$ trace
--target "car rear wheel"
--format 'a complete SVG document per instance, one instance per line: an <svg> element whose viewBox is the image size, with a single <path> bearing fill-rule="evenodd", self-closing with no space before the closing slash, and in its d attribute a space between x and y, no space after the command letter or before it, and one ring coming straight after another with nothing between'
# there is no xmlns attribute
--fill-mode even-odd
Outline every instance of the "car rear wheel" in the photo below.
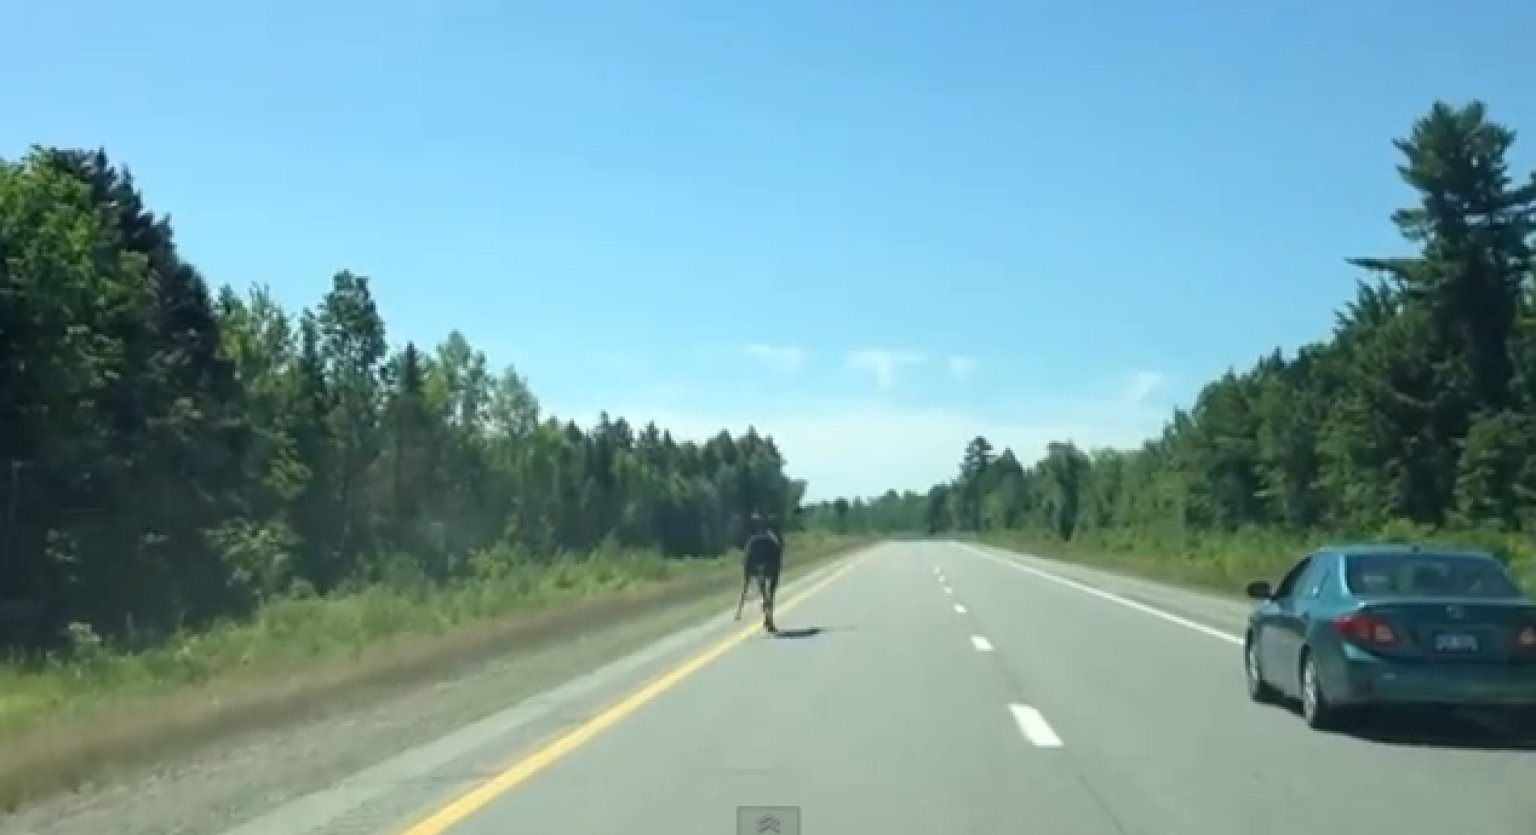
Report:
<svg viewBox="0 0 1536 835"><path fill-rule="evenodd" d="M1256 636L1249 634L1245 643L1245 667L1248 695L1253 702L1264 704L1274 704L1277 700L1277 692L1264 678L1260 660Z"/></svg>
<svg viewBox="0 0 1536 835"><path fill-rule="evenodd" d="M1301 707L1302 716L1310 728L1320 730L1336 729L1342 724L1344 710L1329 701L1323 690L1316 665L1309 651L1304 650L1301 658L1299 675L1300 679Z"/></svg>

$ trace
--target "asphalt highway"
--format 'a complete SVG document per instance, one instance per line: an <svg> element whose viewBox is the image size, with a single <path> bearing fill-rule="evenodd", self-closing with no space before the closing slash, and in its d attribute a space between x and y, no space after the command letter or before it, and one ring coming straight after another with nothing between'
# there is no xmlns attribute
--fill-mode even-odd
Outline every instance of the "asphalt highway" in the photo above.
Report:
<svg viewBox="0 0 1536 835"><path fill-rule="evenodd" d="M1470 721L1444 727L1386 724L1359 734L1315 733L1288 709L1250 704L1243 689L1240 640L1245 604L989 548L951 543L885 543L781 593L783 637L770 638L724 616L629 664L596 677L580 693L556 694L449 743L436 754L418 752L380 773L242 832L371 832L416 835L519 833L718 835L761 832L782 835L1016 835L1297 835L1444 835L1529 835L1536 832L1536 754L1499 741L1494 729ZM737 819L741 806L782 807L775 811ZM349 804L373 803L370 817L343 812ZM397 804L365 800L366 786ZM418 764L435 755L435 771Z"/></svg>

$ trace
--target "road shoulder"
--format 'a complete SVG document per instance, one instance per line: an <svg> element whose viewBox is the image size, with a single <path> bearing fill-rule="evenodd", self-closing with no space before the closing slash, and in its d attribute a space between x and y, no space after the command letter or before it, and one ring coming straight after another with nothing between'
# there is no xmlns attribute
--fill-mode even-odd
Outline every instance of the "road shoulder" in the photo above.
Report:
<svg viewBox="0 0 1536 835"><path fill-rule="evenodd" d="M61 835L213 835L254 820L296 801L294 822L336 820L372 800L366 777L369 768L399 756L430 765L434 749L440 758L477 723L513 723L505 714L526 705L545 709L542 715L561 722L554 710L575 694L600 692L602 681L638 674L689 646L686 636L703 634L729 620L736 593L724 591L640 614L624 624L602 627L560 644L505 655L467 672L351 709L340 710L228 741L174 761L122 775L75 793L44 800L0 819L0 835L45 832ZM857 548L790 569L788 589L829 570L865 548ZM417 781L429 793L436 777L424 772ZM334 795L323 802L311 797L318 792ZM297 835L302 829L281 828L282 835Z"/></svg>

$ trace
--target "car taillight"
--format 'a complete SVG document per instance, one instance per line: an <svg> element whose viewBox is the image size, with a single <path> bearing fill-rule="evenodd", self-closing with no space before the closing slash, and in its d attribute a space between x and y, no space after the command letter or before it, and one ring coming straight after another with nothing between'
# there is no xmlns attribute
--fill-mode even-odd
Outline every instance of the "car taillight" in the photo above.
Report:
<svg viewBox="0 0 1536 835"><path fill-rule="evenodd" d="M1518 633L1516 642L1518 647L1523 650L1532 651L1536 651L1536 626L1526 626Z"/></svg>
<svg viewBox="0 0 1536 835"><path fill-rule="evenodd" d="M1350 614L1336 618L1333 622L1335 630L1344 637L1365 644L1386 646L1396 644L1398 639L1392 627L1383 620L1364 614Z"/></svg>

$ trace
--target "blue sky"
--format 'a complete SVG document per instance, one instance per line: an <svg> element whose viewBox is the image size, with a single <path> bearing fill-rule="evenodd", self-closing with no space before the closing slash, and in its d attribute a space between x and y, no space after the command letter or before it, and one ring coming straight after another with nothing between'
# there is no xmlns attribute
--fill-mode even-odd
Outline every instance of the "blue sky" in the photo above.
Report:
<svg viewBox="0 0 1536 835"><path fill-rule="evenodd" d="M0 72L0 156L16 157L31 143L101 146L131 167L154 207L172 214L184 252L217 284L267 284L293 307L314 303L343 266L370 275L393 339L433 344L457 327L497 365L516 364L552 412L586 422L602 408L694 437L751 422L780 439L795 474L811 479L811 497L923 487L952 474L965 441L979 432L1032 457L1053 437L1095 446L1135 444L1224 368L1325 336L1355 277L1342 258L1400 248L1387 215L1405 200L1391 144L1434 99L1485 98L1500 121L1536 133L1536 91L1529 83L1536 3L1478 0L1475 16L1443 0L1301 0L1280 4L1176 0L1029 1L805 0L533 2L457 0L122 4L73 0L24 0L8 9Z"/></svg>

